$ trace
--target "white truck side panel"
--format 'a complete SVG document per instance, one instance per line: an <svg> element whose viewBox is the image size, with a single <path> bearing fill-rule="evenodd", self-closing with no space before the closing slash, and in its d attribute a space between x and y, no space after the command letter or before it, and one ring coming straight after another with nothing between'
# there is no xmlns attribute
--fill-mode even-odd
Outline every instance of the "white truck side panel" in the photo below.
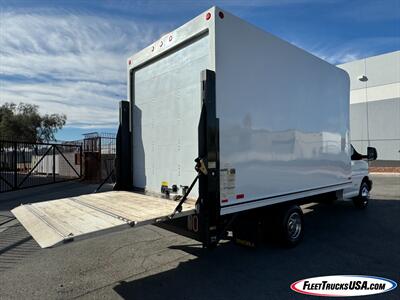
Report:
<svg viewBox="0 0 400 300"><path fill-rule="evenodd" d="M129 70L136 69L134 93L130 95L133 105L134 169L134 185L158 193L162 181L167 181L169 185L176 184L188 185L194 176L193 159L197 153L197 127L200 108L200 91L195 88L200 71L207 68L216 71L216 93L217 113L220 123L221 213L223 214L345 188L350 185L349 128L349 81L346 73L308 53L225 12L222 19L219 8L211 8L128 59L130 65ZM207 41L203 38L185 47L179 45L207 32ZM189 145L187 149L181 149L181 143L184 139ZM192 116L183 121L183 111ZM183 88L176 80L182 81L187 88ZM257 204L252 204L259 199L265 199ZM209 11L211 18L204 18ZM239 204L253 203L244 207Z"/></svg>
<svg viewBox="0 0 400 300"><path fill-rule="evenodd" d="M220 122L221 214L254 207L240 205L240 203L253 203L259 199L269 198L274 200L265 200L262 205L340 189L349 182L351 174L349 150L349 80L345 72L290 44L247 23L224 11L224 19L216 18L215 30L216 56L216 88L217 116Z"/></svg>

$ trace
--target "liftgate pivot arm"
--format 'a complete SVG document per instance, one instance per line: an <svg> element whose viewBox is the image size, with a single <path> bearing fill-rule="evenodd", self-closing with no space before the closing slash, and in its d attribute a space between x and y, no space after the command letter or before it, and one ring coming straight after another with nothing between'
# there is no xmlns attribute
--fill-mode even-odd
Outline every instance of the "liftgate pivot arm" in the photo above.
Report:
<svg viewBox="0 0 400 300"><path fill-rule="evenodd" d="M196 170L198 174L197 175L185 193L177 206L169 218L172 219L175 215L177 213L182 211L182 204L186 201L188 196L199 178L202 175L207 175L208 172L203 159L198 158L194 161L196 162L195 169Z"/></svg>

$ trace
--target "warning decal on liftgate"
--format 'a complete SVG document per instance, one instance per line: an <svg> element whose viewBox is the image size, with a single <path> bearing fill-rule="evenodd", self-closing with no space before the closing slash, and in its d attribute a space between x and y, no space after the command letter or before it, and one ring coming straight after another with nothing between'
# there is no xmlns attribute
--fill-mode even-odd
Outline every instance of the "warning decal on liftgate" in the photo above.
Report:
<svg viewBox="0 0 400 300"><path fill-rule="evenodd" d="M235 197L235 178L236 172L234 168L228 168L226 169L221 169L220 172L220 187L221 199L228 199L234 197Z"/></svg>

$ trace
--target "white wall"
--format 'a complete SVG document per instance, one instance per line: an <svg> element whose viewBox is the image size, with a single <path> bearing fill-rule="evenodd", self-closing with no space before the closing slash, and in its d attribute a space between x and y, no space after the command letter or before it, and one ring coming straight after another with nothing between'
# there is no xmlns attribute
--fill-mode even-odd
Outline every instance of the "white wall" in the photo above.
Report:
<svg viewBox="0 0 400 300"><path fill-rule="evenodd" d="M350 117L351 139L357 151L364 153L369 145L377 148L378 154L378 161L387 161L394 165L400 165L400 55L400 51L389 53L347 63L338 66L348 72L351 84L350 101ZM365 82L361 82L358 77L364 75L369 79Z"/></svg>

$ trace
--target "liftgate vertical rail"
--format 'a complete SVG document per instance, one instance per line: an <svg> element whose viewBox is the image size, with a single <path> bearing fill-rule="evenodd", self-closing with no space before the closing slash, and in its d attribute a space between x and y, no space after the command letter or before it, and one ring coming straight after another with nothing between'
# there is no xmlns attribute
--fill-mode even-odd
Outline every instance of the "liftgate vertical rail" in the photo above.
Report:
<svg viewBox="0 0 400 300"><path fill-rule="evenodd" d="M206 247L214 245L218 242L219 230L219 214L220 210L219 197L219 172L220 168L219 163L219 123L216 114L215 81L215 72L209 70L205 70L201 72L202 84L202 107L198 133L199 139L199 158L205 160L208 173L199 177L199 196L200 208L199 215L202 232L202 241Z"/></svg>

